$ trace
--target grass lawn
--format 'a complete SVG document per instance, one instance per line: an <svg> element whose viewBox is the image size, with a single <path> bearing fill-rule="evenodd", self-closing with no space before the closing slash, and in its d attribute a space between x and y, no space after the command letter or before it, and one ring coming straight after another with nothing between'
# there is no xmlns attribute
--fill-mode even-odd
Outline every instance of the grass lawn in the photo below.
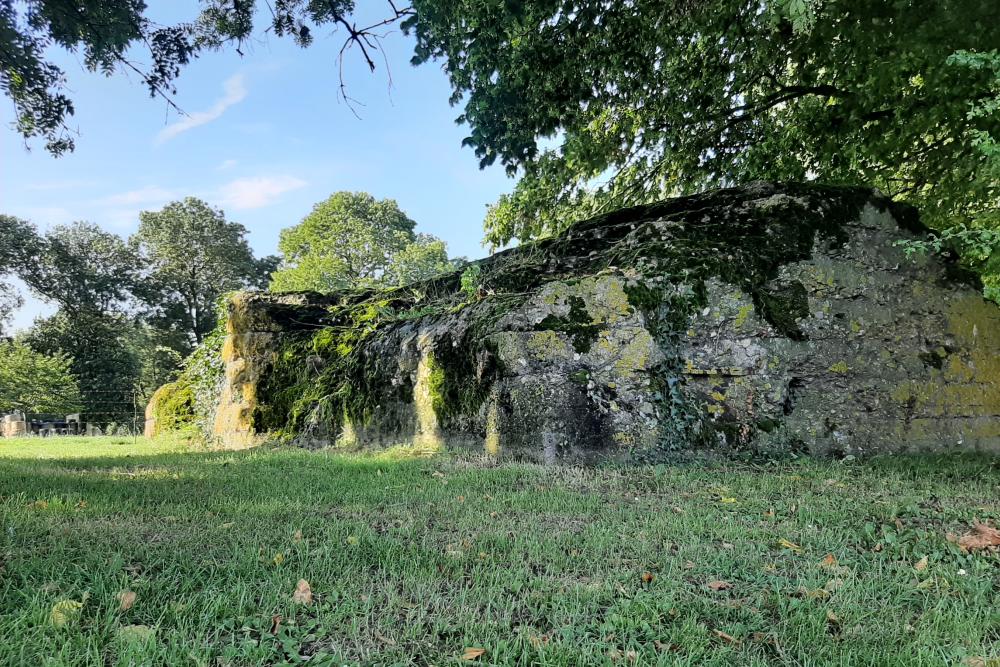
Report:
<svg viewBox="0 0 1000 667"><path fill-rule="evenodd" d="M293 664L438 665L461 664L546 665L1000 665L1000 554L962 552L945 534L964 533L975 519L1000 519L1000 462L983 458L886 460L863 463L808 462L757 467L733 464L612 470L563 469L452 458L358 457L277 449L219 453L188 451L176 442L97 438L0 441L0 665L254 665ZM312 588L311 604L292 601L300 578Z"/></svg>

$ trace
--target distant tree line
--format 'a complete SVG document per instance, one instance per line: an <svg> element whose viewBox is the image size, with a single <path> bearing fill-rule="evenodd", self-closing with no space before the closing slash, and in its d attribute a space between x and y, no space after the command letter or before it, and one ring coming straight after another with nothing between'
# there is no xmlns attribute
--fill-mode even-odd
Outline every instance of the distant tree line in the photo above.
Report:
<svg viewBox="0 0 1000 667"><path fill-rule="evenodd" d="M85 221L55 226L42 234L31 222L0 214L0 411L59 412L82 411L113 422L131 417L133 392L144 397L176 375L185 359L217 325L220 300L228 291L254 289L331 291L415 281L453 268L442 240L415 232L415 225L392 200L378 200L365 193L339 192L317 205L301 223L282 231L279 256L255 257L247 241L247 229L200 199L189 198L166 205L162 210L141 212L138 229L128 240ZM56 307L54 315L37 318L31 327L11 338L3 333L10 316L24 299L9 279L18 278L34 296Z"/></svg>

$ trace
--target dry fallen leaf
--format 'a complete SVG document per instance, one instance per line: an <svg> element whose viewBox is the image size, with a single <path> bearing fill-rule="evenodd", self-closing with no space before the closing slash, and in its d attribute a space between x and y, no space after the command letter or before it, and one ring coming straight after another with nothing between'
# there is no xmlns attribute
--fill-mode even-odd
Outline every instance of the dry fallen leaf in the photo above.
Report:
<svg viewBox="0 0 1000 667"><path fill-rule="evenodd" d="M272 617L272 621L270 629L270 634L277 634L280 629L282 618L280 614L274 614Z"/></svg>
<svg viewBox="0 0 1000 667"><path fill-rule="evenodd" d="M678 651L679 647L675 644L669 644L662 642L658 640L653 640L653 644L657 651L662 652Z"/></svg>
<svg viewBox="0 0 1000 667"><path fill-rule="evenodd" d="M381 643L392 646L396 645L396 641L392 639L381 634L379 631L375 630L375 636Z"/></svg>
<svg viewBox="0 0 1000 667"><path fill-rule="evenodd" d="M52 624L56 627L63 627L77 619L83 606L82 602L74 600L61 600L54 604L50 612L49 619Z"/></svg>
<svg viewBox="0 0 1000 667"><path fill-rule="evenodd" d="M929 560L927 556L924 556L914 564L913 569L919 572L926 570L928 566Z"/></svg>
<svg viewBox="0 0 1000 667"><path fill-rule="evenodd" d="M1000 530L986 524L976 522L970 531L957 540L957 544L963 549L967 551L974 551L996 547L1000 547Z"/></svg>
<svg viewBox="0 0 1000 667"><path fill-rule="evenodd" d="M829 599L831 595L829 591L823 588L813 589L809 589L804 586L799 586L796 591L791 595L794 597L804 599L817 599L824 600Z"/></svg>
<svg viewBox="0 0 1000 667"><path fill-rule="evenodd" d="M737 645L741 643L741 641L735 637L723 631L717 629L713 629L713 633L718 637L724 641L731 644Z"/></svg>
<svg viewBox="0 0 1000 667"><path fill-rule="evenodd" d="M1000 658L969 657L961 663L966 667L1000 667Z"/></svg>
<svg viewBox="0 0 1000 667"><path fill-rule="evenodd" d="M309 584L305 579L300 579L293 594L292 598L294 602L308 605L313 601L313 595Z"/></svg>
<svg viewBox="0 0 1000 667"><path fill-rule="evenodd" d="M130 590L125 590L118 593L119 607L120 611L127 611L134 605L136 598L136 593Z"/></svg>
<svg viewBox="0 0 1000 667"><path fill-rule="evenodd" d="M778 545L783 548L788 549L797 553L799 553L803 550L800 546L786 539L783 538L778 541Z"/></svg>
<svg viewBox="0 0 1000 667"><path fill-rule="evenodd" d="M820 565L825 568L835 567L838 563L837 558L831 553L828 553L821 562Z"/></svg>
<svg viewBox="0 0 1000 667"><path fill-rule="evenodd" d="M119 628L118 633L119 638L128 642L142 643L154 638L155 630L145 625L129 625Z"/></svg>
<svg viewBox="0 0 1000 667"><path fill-rule="evenodd" d="M833 593L843 587L845 583L843 579L835 578L827 581L823 588L823 589L829 593Z"/></svg>
<svg viewBox="0 0 1000 667"><path fill-rule="evenodd" d="M841 631L841 623L839 618L832 610L826 610L826 622L828 631L832 634L839 634Z"/></svg>
<svg viewBox="0 0 1000 667"><path fill-rule="evenodd" d="M481 656L486 653L486 649L474 647L470 647L466 648L461 656L461 659L467 661L473 661Z"/></svg>
<svg viewBox="0 0 1000 667"><path fill-rule="evenodd" d="M655 577L651 572L646 571L642 573L641 577L643 584L649 584L654 581Z"/></svg>
<svg viewBox="0 0 1000 667"><path fill-rule="evenodd" d="M302 542L303 538L303 535L301 530L296 530L294 534L293 535L293 543L298 543Z"/></svg>
<svg viewBox="0 0 1000 667"><path fill-rule="evenodd" d="M708 583L707 587L714 591L726 590L732 587L731 583L727 581L721 580L715 580Z"/></svg>

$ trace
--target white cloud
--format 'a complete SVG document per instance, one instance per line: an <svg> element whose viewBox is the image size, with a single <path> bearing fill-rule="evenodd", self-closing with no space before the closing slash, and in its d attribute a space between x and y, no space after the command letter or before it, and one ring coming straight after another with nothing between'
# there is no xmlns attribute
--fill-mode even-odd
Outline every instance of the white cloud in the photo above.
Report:
<svg viewBox="0 0 1000 667"><path fill-rule="evenodd" d="M146 186L141 188L105 197L96 202L102 206L116 207L165 202L174 197L174 192L158 186Z"/></svg>
<svg viewBox="0 0 1000 667"><path fill-rule="evenodd" d="M217 166L216 169L218 171L224 171L230 169L238 164L238 161L234 159L226 159Z"/></svg>
<svg viewBox="0 0 1000 667"><path fill-rule="evenodd" d="M270 177L253 177L236 179L220 187L218 196L223 206L239 210L259 208L272 204L284 193L306 186L307 182L293 176L283 175Z"/></svg>
<svg viewBox="0 0 1000 667"><path fill-rule="evenodd" d="M160 144L169 140L184 132L217 119L230 107L242 101L247 95L243 74L236 74L225 81L223 85L223 96L219 99L207 110L191 113L161 130L156 137L155 143Z"/></svg>
<svg viewBox="0 0 1000 667"><path fill-rule="evenodd" d="M98 181L81 179L67 179L61 180L43 182L30 183L22 187L24 190L41 192L62 190L77 189L87 187L93 187L99 184Z"/></svg>

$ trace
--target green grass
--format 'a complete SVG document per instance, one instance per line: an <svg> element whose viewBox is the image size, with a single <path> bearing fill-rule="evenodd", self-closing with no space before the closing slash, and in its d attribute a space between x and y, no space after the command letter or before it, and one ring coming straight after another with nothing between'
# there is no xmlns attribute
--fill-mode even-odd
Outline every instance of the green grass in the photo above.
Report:
<svg viewBox="0 0 1000 667"><path fill-rule="evenodd" d="M944 535L964 531L973 519L1000 519L1000 466L990 459L901 459L859 463L808 462L760 467L731 464L615 470L583 470L449 458L360 457L277 449L222 453L184 451L180 443L103 439L0 442L0 665L228 665L289 664L454 665L467 647L487 649L475 663L514 665L958 665L970 657L1000 658L1000 555L961 553ZM50 610L62 600L83 601L79 614L62 628L51 623ZM309 581L316 598L311 605L294 604L291 595L300 577ZM128 589L138 594L131 609L120 612L117 594ZM148 639L127 626L145 626L153 631ZM912 566L926 555L929 565L919 572ZM727 581L730 587L712 591L708 583ZM837 565L821 563L831 553Z"/></svg>

